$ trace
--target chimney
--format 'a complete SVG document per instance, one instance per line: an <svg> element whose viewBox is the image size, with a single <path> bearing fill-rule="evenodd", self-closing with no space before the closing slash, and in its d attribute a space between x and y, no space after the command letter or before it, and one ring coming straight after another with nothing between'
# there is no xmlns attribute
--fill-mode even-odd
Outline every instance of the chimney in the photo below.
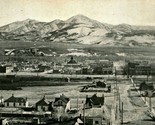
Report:
<svg viewBox="0 0 155 125"><path fill-rule="evenodd" d="M43 97L43 100L45 100L45 94Z"/></svg>
<svg viewBox="0 0 155 125"><path fill-rule="evenodd" d="M88 95L86 95L86 100L88 97Z"/></svg>

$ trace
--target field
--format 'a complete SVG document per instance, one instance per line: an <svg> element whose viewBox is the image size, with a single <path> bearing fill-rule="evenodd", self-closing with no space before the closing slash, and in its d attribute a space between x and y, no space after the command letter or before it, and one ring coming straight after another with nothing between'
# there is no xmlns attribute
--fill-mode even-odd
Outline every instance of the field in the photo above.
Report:
<svg viewBox="0 0 155 125"><path fill-rule="evenodd" d="M50 62L63 62L69 58L60 57L62 56L53 57L25 56L4 56L4 49L25 49L33 47L38 48L44 52L49 54L55 51L59 55L68 53L68 49L77 49L82 50L87 53L87 52L92 54L97 53L95 54L99 56L82 57L78 57L79 62L85 61L87 59L108 59L113 61L118 60L148 60L155 61L155 57L154 55L155 51L154 47L131 47L125 46L127 47L117 46L119 47L110 46L86 45L66 43L38 42L32 42L26 41L28 42L16 41L0 41L0 61L10 61L14 60L18 61L20 59L27 61L32 60L32 59L42 61L42 60ZM3 90L0 91L0 96L3 96L5 100L12 95L23 97L27 97L31 105L33 105L45 95L46 99L49 101L54 101L54 98L60 96L60 94L64 94L71 99L71 108L82 108L86 95L91 96L96 92L80 92L81 88L86 84L73 85L69 85L61 86L46 86L22 87L22 90L17 90L15 91L11 90L7 91ZM124 115L123 120L128 125L146 125L146 124L150 125L154 125L155 122L150 119L145 113L148 109L148 108L129 80L124 80L120 79L117 86L119 87L120 97L120 101L124 103L123 111ZM116 96L112 90L112 93L104 93L105 99L105 104L109 109L109 114L111 111L110 107L116 107L113 105L117 102L114 101ZM152 105L155 109L155 98L152 98ZM113 89L115 86L115 81L110 80ZM97 94L102 95L104 92L97 92ZM91 111L94 112L96 111Z"/></svg>
<svg viewBox="0 0 155 125"><path fill-rule="evenodd" d="M48 101L54 101L55 96L56 97L58 97L62 94L64 94L71 99L71 108L77 108L82 109L83 105L83 102L85 102L86 95L91 96L96 93L96 92L80 92L81 88L85 85L68 85L64 86L47 86L37 87L39 86L31 87L25 87L21 88L24 90L18 90L14 91L10 90L10 91L1 90L0 95L4 97L5 99L11 96L11 94L15 94L13 95L18 96L27 97L30 103L30 105L33 105L45 95L45 96ZM131 83L131 81L129 80L118 80L118 82L117 86L119 87L120 97L120 102L123 102L124 104L123 108L124 116L123 114L124 123L126 123L128 125L134 125L132 124L139 125L143 125L147 124L151 125L155 124L145 113L148 109L148 108L135 89ZM114 89L113 90L111 93L109 93L97 92L98 93L96 94L101 96L103 93L105 97L105 106L108 107L112 107L113 105L117 103L114 101L117 96L114 92ZM112 89L116 86L115 81L110 80L108 83L112 85ZM95 110L89 111L89 113L98 112L98 110L97 110L93 109ZM111 109L109 109L109 114L111 111ZM152 101L154 102L155 100L153 99ZM153 102L153 106L155 106L154 104ZM121 117L121 112L120 115Z"/></svg>
<svg viewBox="0 0 155 125"><path fill-rule="evenodd" d="M75 49L82 50L86 53L95 54L99 56L83 57L78 57L78 61L83 61L88 58L91 59L101 59L120 60L130 60L134 59L139 60L137 59L144 60L155 60L155 59L154 55L155 51L154 47L139 47L117 46L110 46L92 45L87 45L71 43L67 43L43 42L34 42L26 41L28 42L18 41L0 41L0 51L1 61L8 60L17 60L26 58L27 60L36 59L40 60L53 61L53 60L58 61L63 61L65 60L61 57L51 57L25 56L27 57L21 56L17 56L19 57L13 56L4 56L4 49L27 49L32 47L37 48L38 48L45 53L50 54L53 52L55 52L58 54L66 54L68 53L68 49ZM123 52L123 56L122 54Z"/></svg>

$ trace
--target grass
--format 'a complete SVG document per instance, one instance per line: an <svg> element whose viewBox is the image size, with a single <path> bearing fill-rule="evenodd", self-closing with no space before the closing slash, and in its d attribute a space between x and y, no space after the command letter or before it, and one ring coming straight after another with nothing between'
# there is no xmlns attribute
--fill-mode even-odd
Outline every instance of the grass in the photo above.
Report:
<svg viewBox="0 0 155 125"><path fill-rule="evenodd" d="M42 51L49 54L50 53L55 52L59 54L63 54L68 53L68 49L81 49L92 54L95 53L96 53L101 56L95 57L97 56L95 56L83 58L84 57L78 57L78 61L83 61L86 59L100 59L119 60L139 60L137 59L144 60L155 60L155 59L154 55L155 51L154 47L120 47L112 46L114 47L109 46L93 45L86 45L73 43L53 42L40 42L22 41L0 41L0 52L1 60L8 60L14 58L26 58L29 60L34 59L50 61L55 60L63 60L62 57L43 57L29 56L23 57L25 56L17 56L19 57L14 56L10 57L8 56L4 56L4 49L13 49L11 48L20 49L24 49L32 47L38 48ZM128 56L119 56L115 53L124 53Z"/></svg>

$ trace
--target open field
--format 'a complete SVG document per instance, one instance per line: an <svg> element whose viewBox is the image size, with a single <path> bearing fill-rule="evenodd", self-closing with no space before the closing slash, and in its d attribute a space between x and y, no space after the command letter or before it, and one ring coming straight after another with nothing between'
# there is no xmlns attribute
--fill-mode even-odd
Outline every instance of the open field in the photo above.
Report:
<svg viewBox="0 0 155 125"><path fill-rule="evenodd" d="M24 90L18 90L14 91L10 90L10 91L1 90L0 93L5 99L11 96L12 93L16 96L28 97L28 99L31 105L33 105L40 99L45 95L46 99L49 101L54 101L54 98L60 96L60 94L64 94L70 98L71 100L71 107L73 108L77 108L82 109L83 105L83 102L85 102L86 95L91 96L96 93L96 92L80 92L80 91L83 86L84 85L69 85L65 86L47 86L37 87L39 86L31 87L25 87L21 88ZM132 124L139 125L147 125L145 124L153 125L155 124L145 113L148 109L144 102L138 94L137 92L132 85L130 80L118 80L118 82L117 86L119 87L120 97L121 102L125 103L124 104L124 111L123 109L124 115L124 122L128 125L134 125ZM105 104L107 107L111 107L115 104L114 97L115 99L117 95L114 96L113 90L111 93L109 93L97 92L98 96L99 94L101 96L103 93L105 97ZM116 86L115 81L111 81L109 82L112 86L113 89ZM155 106L154 103L155 100L153 98L153 106ZM110 108L109 111L110 112L111 112ZM78 101L78 105L77 103Z"/></svg>
<svg viewBox="0 0 155 125"><path fill-rule="evenodd" d="M133 47L123 46L125 47L117 46L110 46L92 45L87 45L71 43L47 42L38 42L26 41L28 42L20 41L0 41L0 52L1 60L15 60L22 59L26 58L27 60L34 59L50 61L56 60L54 61L64 61L64 59L63 58L58 56L56 57L49 57L29 56L4 56L4 49L27 49L32 47L37 48L38 48L45 53L50 54L53 52L55 52L58 54L66 54L68 53L68 49L75 49L82 50L86 53L94 54L94 53L98 55L99 56L82 57L78 57L78 61L83 61L88 58L89 59L101 59L120 60L129 60L136 59L145 60L155 60L155 59L154 55L155 51L154 47ZM123 55L119 54L122 53L123 53Z"/></svg>

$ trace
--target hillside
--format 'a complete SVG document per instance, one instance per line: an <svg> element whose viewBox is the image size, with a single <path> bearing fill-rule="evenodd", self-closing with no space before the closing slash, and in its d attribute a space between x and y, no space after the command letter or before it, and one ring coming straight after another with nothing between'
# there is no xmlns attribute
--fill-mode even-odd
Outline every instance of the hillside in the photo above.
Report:
<svg viewBox="0 0 155 125"><path fill-rule="evenodd" d="M82 15L77 15L72 17L65 21L57 19L53 21L49 22L40 22L35 20L27 19L28 20L14 22L4 26L0 27L0 39L3 40L16 40L24 42L25 41L30 41L34 42L38 41L43 42L61 42L87 44L97 44L109 46L115 46L113 45L122 46L154 46L155 44L155 27L153 26L134 26L126 24L112 25L99 22Z"/></svg>

